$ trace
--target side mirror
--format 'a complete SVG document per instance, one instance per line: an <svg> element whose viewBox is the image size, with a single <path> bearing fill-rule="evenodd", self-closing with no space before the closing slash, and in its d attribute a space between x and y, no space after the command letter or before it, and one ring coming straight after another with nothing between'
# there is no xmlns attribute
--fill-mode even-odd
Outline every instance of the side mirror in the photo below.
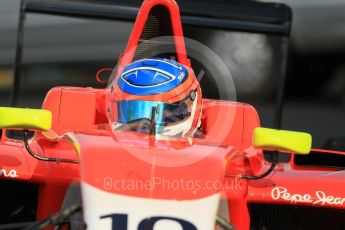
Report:
<svg viewBox="0 0 345 230"><path fill-rule="evenodd" d="M0 107L0 128L4 128L25 129L46 131L51 129L52 119L52 115L49 110L35 109L18 108L4 107Z"/></svg>
<svg viewBox="0 0 345 230"><path fill-rule="evenodd" d="M259 127L254 130L253 143L254 147L255 147L267 150L280 151L285 152L283 151L293 152L297 154L308 154L311 150L312 140L312 136L307 133L297 132L291 131L279 130L264 128Z"/></svg>

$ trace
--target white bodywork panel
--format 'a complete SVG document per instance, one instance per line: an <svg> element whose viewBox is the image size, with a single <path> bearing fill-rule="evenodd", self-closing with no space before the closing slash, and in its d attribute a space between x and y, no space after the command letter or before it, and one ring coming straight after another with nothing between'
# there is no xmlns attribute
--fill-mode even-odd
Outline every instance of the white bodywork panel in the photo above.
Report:
<svg viewBox="0 0 345 230"><path fill-rule="evenodd" d="M220 198L220 194L216 194L202 199L179 201L175 200L168 200L141 198L133 197L106 192L85 183L82 183L82 193L84 212L84 218L88 229L112 229L112 218L100 218L103 216L107 216L113 214L126 214L128 218L127 230L137 230L140 222L147 218L154 217L168 217L180 219L188 222L194 225L199 230L209 230L214 229L217 211ZM155 223L153 230L181 230L183 229L179 223L175 221L163 219Z"/></svg>

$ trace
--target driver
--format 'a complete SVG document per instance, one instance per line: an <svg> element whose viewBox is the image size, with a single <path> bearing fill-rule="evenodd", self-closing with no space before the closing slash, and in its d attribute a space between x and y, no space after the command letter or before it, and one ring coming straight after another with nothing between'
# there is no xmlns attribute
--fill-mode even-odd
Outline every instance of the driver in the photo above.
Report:
<svg viewBox="0 0 345 230"><path fill-rule="evenodd" d="M157 135L170 136L177 136L181 137L194 135L200 125L202 96L200 86L192 69L177 62L169 59L153 58L149 58L136 61L126 66L123 70L111 85L111 98L112 122L114 130L119 130L134 131L148 133L152 124L155 126L155 132Z"/></svg>

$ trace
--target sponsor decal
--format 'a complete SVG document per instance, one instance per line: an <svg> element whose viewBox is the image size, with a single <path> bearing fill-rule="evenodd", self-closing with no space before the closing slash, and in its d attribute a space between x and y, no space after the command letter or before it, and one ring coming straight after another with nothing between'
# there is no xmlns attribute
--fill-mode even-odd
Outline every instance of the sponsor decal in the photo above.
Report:
<svg viewBox="0 0 345 230"><path fill-rule="evenodd" d="M178 77L178 79L180 82L184 79L185 75L186 74L182 72Z"/></svg>
<svg viewBox="0 0 345 230"><path fill-rule="evenodd" d="M8 170L4 169L0 169L0 176L8 177L13 178L14 178L18 177L17 173L15 169Z"/></svg>
<svg viewBox="0 0 345 230"><path fill-rule="evenodd" d="M280 200L289 201L293 204L300 203L309 203L315 205L322 205L320 206L329 205L344 205L345 201L345 197L340 197L332 196L327 194L323 191L317 191L315 192L315 196L311 196L313 195L307 193L303 194L294 193L290 193L287 188L283 187L274 187L271 192L271 196L273 200Z"/></svg>

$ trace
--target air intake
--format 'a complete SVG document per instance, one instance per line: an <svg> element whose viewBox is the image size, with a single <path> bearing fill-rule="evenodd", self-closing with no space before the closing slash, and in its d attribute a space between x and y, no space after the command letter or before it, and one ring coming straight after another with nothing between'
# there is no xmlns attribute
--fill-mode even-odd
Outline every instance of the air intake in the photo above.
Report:
<svg viewBox="0 0 345 230"><path fill-rule="evenodd" d="M157 5L152 8L148 16L145 26L141 35L139 43L134 59L136 60L149 57L154 57L169 58L176 59L176 53L174 41L173 37L172 24L169 10L165 6L161 5Z"/></svg>
<svg viewBox="0 0 345 230"><path fill-rule="evenodd" d="M345 168L345 157L344 155L340 155L329 153L312 152L308 155L295 155L294 160L294 165L305 166L328 167L335 168Z"/></svg>
<svg viewBox="0 0 345 230"><path fill-rule="evenodd" d="M249 204L249 208L251 221L251 230L290 230L292 229L297 230L326 230L330 229L335 230L341 230L345 229L345 210L331 209L316 207L312 207L288 205L264 204Z"/></svg>

